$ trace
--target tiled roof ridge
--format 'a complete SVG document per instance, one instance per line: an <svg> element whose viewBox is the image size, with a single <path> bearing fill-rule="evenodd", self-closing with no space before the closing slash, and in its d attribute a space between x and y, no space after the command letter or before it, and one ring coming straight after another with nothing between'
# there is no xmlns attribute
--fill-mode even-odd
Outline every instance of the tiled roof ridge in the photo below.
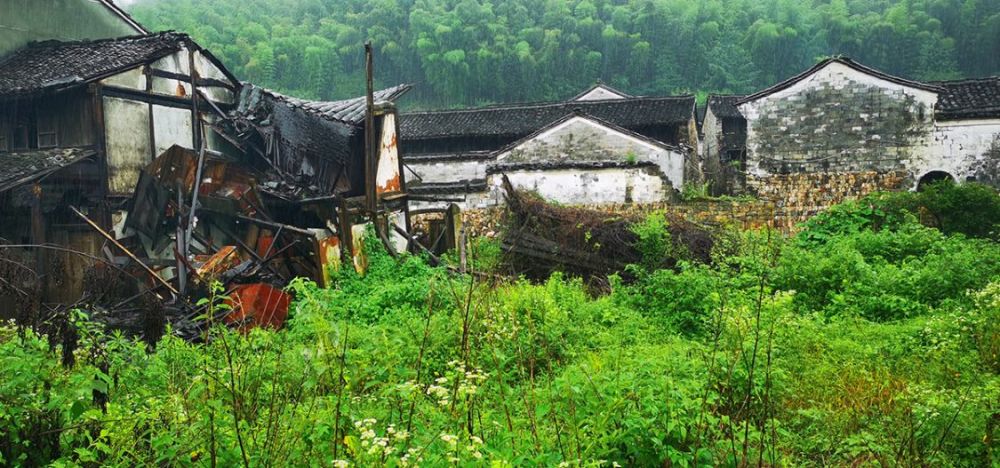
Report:
<svg viewBox="0 0 1000 468"><path fill-rule="evenodd" d="M471 108L451 109L443 109L420 111L416 111L401 113L405 116L468 113L501 110L525 110L556 107L589 106L604 103L627 103L647 101L652 102L673 100L682 101L696 98L692 93L683 95L665 96L635 96L624 98L618 98L582 101L547 101L501 104Z"/></svg>
<svg viewBox="0 0 1000 468"><path fill-rule="evenodd" d="M993 76L965 78L952 80L947 80L927 81L929 83L940 86L956 85L974 83L993 82L1000 81L1000 75Z"/></svg>
<svg viewBox="0 0 1000 468"><path fill-rule="evenodd" d="M173 30L167 30L153 33L121 36L109 38L70 40L68 41L64 40L52 39L37 41L31 41L23 48L15 51L13 55L26 49L34 49L55 47L99 45L105 43L120 42L130 40L156 39L173 38L178 41L185 40L191 40L190 35L186 33Z"/></svg>

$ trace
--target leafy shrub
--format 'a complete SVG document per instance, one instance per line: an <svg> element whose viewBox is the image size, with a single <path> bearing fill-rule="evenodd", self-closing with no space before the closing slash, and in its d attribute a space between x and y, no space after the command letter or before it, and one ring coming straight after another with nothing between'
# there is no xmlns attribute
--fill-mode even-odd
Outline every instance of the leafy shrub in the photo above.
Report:
<svg viewBox="0 0 1000 468"><path fill-rule="evenodd" d="M994 188L983 184L971 183L956 184L949 179L929 185L920 192L913 194L906 194L897 196L902 200L896 204L903 205L909 203L912 212L923 211L927 213L923 218L931 225L946 233L960 233L972 237L996 239L1000 232L1000 196Z"/></svg>
<svg viewBox="0 0 1000 468"><path fill-rule="evenodd" d="M856 201L850 201L834 206L803 223L798 238L800 242L817 245L842 235L849 235L867 230L896 229L917 220L946 234L962 234L971 237L996 239L1000 232L1000 196L994 188L983 184L973 183L956 184L948 180L928 185L922 192L906 192L874 193Z"/></svg>
<svg viewBox="0 0 1000 468"><path fill-rule="evenodd" d="M648 273L632 270L638 275L635 284L621 289L618 296L623 303L641 313L664 329L691 335L701 334L720 307L722 300L721 286L724 281L713 269L701 264L682 264L680 271L668 270L658 270Z"/></svg>
<svg viewBox="0 0 1000 468"><path fill-rule="evenodd" d="M611 294L594 298L579 279L556 274L541 282L491 281L434 268L415 257L392 258L370 241L368 273L338 272L329 290L301 279L291 284L296 300L285 330L239 332L217 327L194 344L168 334L151 353L143 344L109 334L80 312L70 321L80 344L64 367L60 345L23 328L0 327L0 464L74 466L224 465L479 466L545 465L592 466L817 466L821 465L988 466L998 462L994 446L1000 383L1000 251L994 241L945 234L907 218L875 226L830 229L822 241L787 240L770 232L725 232L713 246L712 263L679 262L670 269L634 265L631 285L611 277ZM656 217L639 228L647 251L660 256L670 240Z"/></svg>
<svg viewBox="0 0 1000 468"><path fill-rule="evenodd" d="M776 288L796 291L796 302L802 310L824 310L830 313L853 313L872 320L893 320L922 314L948 300L967 301L966 292L984 287L990 280L1000 274L1000 249L991 241L968 239L960 235L948 236L935 229L911 223L900 224L895 231L859 231L830 238L823 244L810 247L800 244L787 247L781 255L775 277Z"/></svg>

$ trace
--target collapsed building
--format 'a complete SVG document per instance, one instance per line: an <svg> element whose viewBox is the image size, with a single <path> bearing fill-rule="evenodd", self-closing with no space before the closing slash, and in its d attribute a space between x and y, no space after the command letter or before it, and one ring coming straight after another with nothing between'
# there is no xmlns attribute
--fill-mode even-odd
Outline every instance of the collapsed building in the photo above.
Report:
<svg viewBox="0 0 1000 468"><path fill-rule="evenodd" d="M226 141L201 131L200 120L215 121L216 117L211 108L229 109L234 102L239 84L215 59L186 36L177 32L87 41L48 41L28 44L0 61L0 180L0 238L16 244L58 244L96 256L105 241L69 209L75 206L109 231L124 223L128 202L143 167L172 145L200 147L202 139L212 150L222 150ZM68 281L64 278L79 278L81 269L91 261L85 257L37 251L33 263L42 270L44 296L54 301L74 301L81 295L81 281Z"/></svg>
<svg viewBox="0 0 1000 468"><path fill-rule="evenodd" d="M345 265L365 269L361 246L370 230L394 253L415 248L409 230L406 183L398 150L398 121L392 101L410 89L406 84L377 92L370 89L365 97L331 102L301 100L238 81L214 56L185 34L169 32L109 38L31 42L0 59L0 254L0 318L76 304L92 305L120 283L132 283L109 301L117 307L151 296L190 317L195 299L206 294L212 281L222 281L243 319L278 325L290 298L279 289L296 277L308 277L325 286L331 271ZM126 20L110 3L106 14ZM267 317L252 315L265 310Z"/></svg>
<svg viewBox="0 0 1000 468"><path fill-rule="evenodd" d="M858 196L876 190L915 189L928 182L949 178L957 182L978 181L1000 187L1000 77L936 82L919 82L889 75L844 57L825 59L805 72L749 96L712 96L703 122L706 176L718 193L752 193L794 204L813 211L851 196Z"/></svg>
<svg viewBox="0 0 1000 468"><path fill-rule="evenodd" d="M506 105L470 109L403 113L401 117L401 133L406 144L403 157L411 171L414 208L439 207L447 203L456 203L465 208L479 208L503 203L501 176L506 174L515 188L533 190L545 197L565 203L647 202L665 199L689 181L700 179L700 169L694 149L698 142L694 116L695 102L694 96L635 97L601 83L565 101Z"/></svg>

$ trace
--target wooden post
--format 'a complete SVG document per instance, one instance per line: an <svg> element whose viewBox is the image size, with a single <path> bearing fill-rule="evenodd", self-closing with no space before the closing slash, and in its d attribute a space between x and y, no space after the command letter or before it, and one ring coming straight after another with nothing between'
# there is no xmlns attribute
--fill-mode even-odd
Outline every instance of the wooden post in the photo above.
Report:
<svg viewBox="0 0 1000 468"><path fill-rule="evenodd" d="M374 139L374 112L373 79L373 62L371 42L365 42L366 70L366 103L365 126L365 185L366 207L372 216L375 212L377 206L375 181L377 168L376 167L377 156Z"/></svg>
<svg viewBox="0 0 1000 468"><path fill-rule="evenodd" d="M37 281L37 293L32 301L33 308L32 315L29 322L31 327L36 327L40 314L42 296L46 293L46 284L49 273L46 269L45 260L46 254L43 248L34 249L35 270ZM38 183L34 183L31 188L32 199L31 200L31 239L33 244L37 245L41 245L45 244L45 222L42 210L42 186Z"/></svg>

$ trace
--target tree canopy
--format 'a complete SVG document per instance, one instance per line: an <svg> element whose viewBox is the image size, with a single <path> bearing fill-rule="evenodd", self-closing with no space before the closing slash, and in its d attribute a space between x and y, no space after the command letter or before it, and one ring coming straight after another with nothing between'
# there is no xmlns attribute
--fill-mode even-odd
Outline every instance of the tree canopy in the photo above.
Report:
<svg viewBox="0 0 1000 468"><path fill-rule="evenodd" d="M241 78L288 93L317 100L356 96L364 90L364 41L373 41L378 85L408 82L417 85L405 104L412 107L453 107L505 102L565 99L600 79L633 94L655 94L720 92L745 93L765 87L807 68L822 57L843 54L887 72L914 79L935 80L1000 74L1000 0L391 0L141 0L131 7L132 13L151 30L182 30L213 52Z"/></svg>

